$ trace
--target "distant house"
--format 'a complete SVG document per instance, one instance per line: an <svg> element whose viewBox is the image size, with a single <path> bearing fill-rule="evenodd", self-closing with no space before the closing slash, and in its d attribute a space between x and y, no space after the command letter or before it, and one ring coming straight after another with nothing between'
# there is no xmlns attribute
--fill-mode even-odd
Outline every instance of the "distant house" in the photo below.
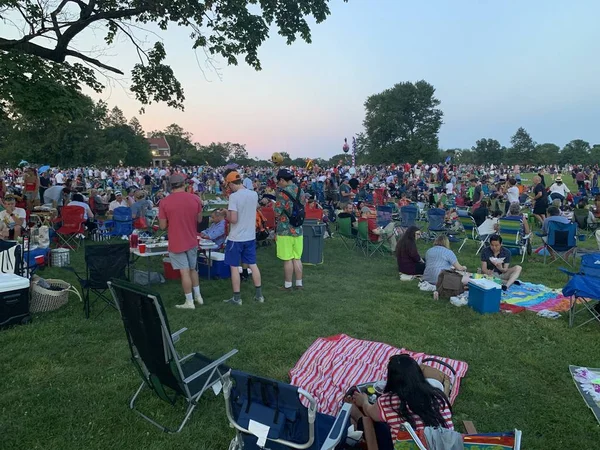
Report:
<svg viewBox="0 0 600 450"><path fill-rule="evenodd" d="M170 147L165 137L161 136L162 137L148 137L147 140L150 146L152 157L152 162L154 167L166 167L169 163L169 159L171 155Z"/></svg>

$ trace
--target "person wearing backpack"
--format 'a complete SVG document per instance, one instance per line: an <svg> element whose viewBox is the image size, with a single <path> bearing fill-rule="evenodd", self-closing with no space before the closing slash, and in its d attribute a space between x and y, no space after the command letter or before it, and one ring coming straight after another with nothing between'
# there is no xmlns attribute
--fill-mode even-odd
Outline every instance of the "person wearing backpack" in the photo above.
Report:
<svg viewBox="0 0 600 450"><path fill-rule="evenodd" d="M280 169L277 174L277 195L274 209L277 223L276 232L277 257L284 262L284 286L279 289L288 292L292 292L292 278L295 273L296 280L295 285L297 290L303 290L303 283L302 279L303 271L301 259L303 248L303 240L302 227L305 215L304 202L301 189L293 181L294 174L286 169Z"/></svg>

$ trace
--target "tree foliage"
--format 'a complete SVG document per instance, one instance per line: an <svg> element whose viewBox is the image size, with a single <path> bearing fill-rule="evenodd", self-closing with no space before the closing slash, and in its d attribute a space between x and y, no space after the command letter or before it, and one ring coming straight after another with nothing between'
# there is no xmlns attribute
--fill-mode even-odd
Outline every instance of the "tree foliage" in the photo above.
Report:
<svg viewBox="0 0 600 450"><path fill-rule="evenodd" d="M362 153L366 154L371 162L378 163L389 161L414 161L421 159L430 162L437 162L438 152L438 134L442 121L443 112L438 108L440 101L434 96L435 90L432 85L423 80L415 83L407 82L397 84L381 93L370 96L365 103L366 115L364 121L365 135L362 139Z"/></svg>
<svg viewBox="0 0 600 450"><path fill-rule="evenodd" d="M97 81L95 71L111 74L124 75L124 70L101 61L106 49L122 36L136 50L139 60L131 70L131 90L139 101L145 105L155 102L165 102L170 106L183 109L184 91L170 66L165 63L167 53L164 42L158 41L149 46L138 37L144 26L152 24L165 31L171 24L189 29L191 50L205 50L208 58L218 54L231 65L237 65L239 57L243 57L246 63L257 70L262 69L257 50L267 38L273 25L290 45L299 37L310 44L311 36L307 18L312 16L316 23L324 21L329 14L328 0L226 0L159 0L153 1L137 0L104 1L92 0L0 0L0 18L4 23L0 37L0 79L7 78L10 72L20 72L20 78L29 80L44 79L80 87L84 84L98 91L104 87ZM104 36L104 47L86 49L75 48L74 41L88 29Z"/></svg>
<svg viewBox="0 0 600 450"><path fill-rule="evenodd" d="M475 162L481 164L499 164L504 162L506 150L496 139L486 139L484 138L477 141L475 146L472 149L475 158Z"/></svg>

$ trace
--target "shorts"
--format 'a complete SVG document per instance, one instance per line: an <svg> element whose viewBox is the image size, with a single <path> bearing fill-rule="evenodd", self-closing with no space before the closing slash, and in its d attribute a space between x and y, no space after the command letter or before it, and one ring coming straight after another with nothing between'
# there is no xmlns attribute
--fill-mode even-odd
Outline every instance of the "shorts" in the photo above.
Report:
<svg viewBox="0 0 600 450"><path fill-rule="evenodd" d="M287 261L295 259L300 259L302 255L303 249L303 236L277 236L276 242L277 250L277 256L280 260Z"/></svg>
<svg viewBox="0 0 600 450"><path fill-rule="evenodd" d="M239 267L242 263L250 265L256 264L256 241L254 240L240 242L230 241L226 242L224 261L225 264L233 267Z"/></svg>
<svg viewBox="0 0 600 450"><path fill-rule="evenodd" d="M547 211L547 209L549 205L548 204L543 202L543 201L536 200L536 202L533 210L533 214L538 215L545 215Z"/></svg>
<svg viewBox="0 0 600 450"><path fill-rule="evenodd" d="M25 191L23 194L26 199L29 200L34 200L38 199L38 192L32 191Z"/></svg>
<svg viewBox="0 0 600 450"><path fill-rule="evenodd" d="M197 246L191 249L184 252L179 253L175 253L169 252L169 257L171 261L171 264L174 270L178 270L187 269L196 270L197 266L197 257L198 251Z"/></svg>

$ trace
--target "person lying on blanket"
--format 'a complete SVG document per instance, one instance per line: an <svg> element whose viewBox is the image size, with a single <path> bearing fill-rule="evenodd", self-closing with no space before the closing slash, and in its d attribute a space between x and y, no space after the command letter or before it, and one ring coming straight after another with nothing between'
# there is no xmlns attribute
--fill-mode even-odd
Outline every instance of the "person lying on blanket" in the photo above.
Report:
<svg viewBox="0 0 600 450"><path fill-rule="evenodd" d="M481 272L485 275L497 277L503 281L502 288L505 292L512 284L520 285L518 279L522 271L522 267L518 265L509 268L511 256L511 252L502 246L502 237L494 233L489 240L489 246L482 251L481 256L481 264L482 262Z"/></svg>
<svg viewBox="0 0 600 450"><path fill-rule="evenodd" d="M352 397L353 406L351 410L351 416L356 429L365 431L365 439L368 443L374 431L379 450L393 450L394 446L393 442L404 422L408 422L416 431L424 429L426 426L441 427L453 430L452 413L450 403L447 396L443 391L444 387L441 381L424 377L424 372L417 362L409 355L405 354L391 356L388 365L387 382L383 393L374 404L370 404L366 394L355 391ZM374 430L368 431L369 426L365 427L363 421L366 417L372 420Z"/></svg>

